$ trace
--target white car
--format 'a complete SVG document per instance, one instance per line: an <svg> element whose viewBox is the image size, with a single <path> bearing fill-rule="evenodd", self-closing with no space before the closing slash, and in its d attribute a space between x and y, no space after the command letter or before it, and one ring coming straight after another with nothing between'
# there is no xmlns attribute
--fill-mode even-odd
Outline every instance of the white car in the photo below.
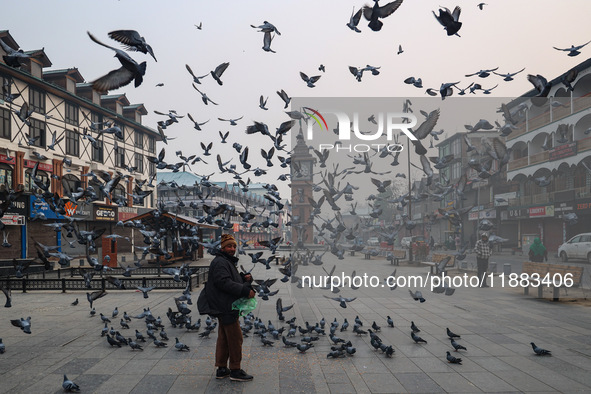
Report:
<svg viewBox="0 0 591 394"><path fill-rule="evenodd" d="M380 245L379 238L376 237L372 237L368 239L367 244L370 246L378 246Z"/></svg>
<svg viewBox="0 0 591 394"><path fill-rule="evenodd" d="M582 259L586 260L591 263L591 233L582 233L584 234L579 234L573 237L568 241L560 246L558 249L558 254L562 261L565 262L569 259Z"/></svg>

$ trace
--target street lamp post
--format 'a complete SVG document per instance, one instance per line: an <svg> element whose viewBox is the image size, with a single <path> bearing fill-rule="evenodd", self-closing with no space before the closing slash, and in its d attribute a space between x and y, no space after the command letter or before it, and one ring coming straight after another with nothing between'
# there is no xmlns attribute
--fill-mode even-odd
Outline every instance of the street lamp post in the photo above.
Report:
<svg viewBox="0 0 591 394"><path fill-rule="evenodd" d="M412 220L412 211L411 182L411 170L410 149L408 149L407 156L408 180L408 220ZM412 229L408 231L410 231L409 256L409 262L413 262L412 237ZM403 107L403 113L413 112L410 108L411 103L409 100L405 100ZM411 143L408 134L407 137L407 147L410 147ZM403 121L406 123L408 120L406 117Z"/></svg>

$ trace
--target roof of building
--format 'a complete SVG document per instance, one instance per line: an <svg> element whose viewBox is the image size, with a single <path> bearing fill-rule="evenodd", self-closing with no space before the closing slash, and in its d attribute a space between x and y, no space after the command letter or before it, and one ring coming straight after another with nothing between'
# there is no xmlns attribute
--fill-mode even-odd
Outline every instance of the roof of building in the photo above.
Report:
<svg viewBox="0 0 591 394"><path fill-rule="evenodd" d="M157 182L159 183L164 181L168 183L173 181L180 186L192 186L200 182L202 178L190 172L185 172L181 171L177 172L163 172L157 171Z"/></svg>

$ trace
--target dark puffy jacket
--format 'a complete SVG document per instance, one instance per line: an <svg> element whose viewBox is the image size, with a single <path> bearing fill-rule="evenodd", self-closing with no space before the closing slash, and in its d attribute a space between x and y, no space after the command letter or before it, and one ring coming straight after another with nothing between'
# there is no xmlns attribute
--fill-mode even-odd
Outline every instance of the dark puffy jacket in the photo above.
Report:
<svg viewBox="0 0 591 394"><path fill-rule="evenodd" d="M222 324L230 324L237 320L239 312L236 310L232 310L232 303L239 298L248 296L252 288L249 283L245 283L236 266L239 259L219 251L209 266L208 281L205 289L206 293L206 298L209 305L209 315L217 317Z"/></svg>

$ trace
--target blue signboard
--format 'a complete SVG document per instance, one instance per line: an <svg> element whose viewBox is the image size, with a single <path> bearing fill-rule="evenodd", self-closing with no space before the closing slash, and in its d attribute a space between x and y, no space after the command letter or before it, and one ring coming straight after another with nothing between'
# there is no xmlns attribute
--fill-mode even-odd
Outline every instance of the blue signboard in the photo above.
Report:
<svg viewBox="0 0 591 394"><path fill-rule="evenodd" d="M29 207L30 217L35 218L43 215L47 219L65 219L62 215L55 212L51 209L48 203L41 198L39 198L35 195L31 195L29 201Z"/></svg>

